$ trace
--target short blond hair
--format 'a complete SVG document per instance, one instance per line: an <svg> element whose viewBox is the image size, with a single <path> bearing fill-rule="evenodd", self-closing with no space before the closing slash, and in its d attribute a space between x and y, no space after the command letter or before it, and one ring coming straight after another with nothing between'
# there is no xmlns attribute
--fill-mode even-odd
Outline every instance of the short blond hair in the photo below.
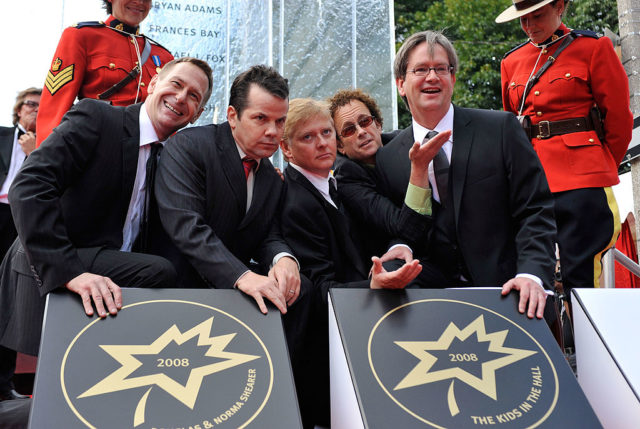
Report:
<svg viewBox="0 0 640 429"><path fill-rule="evenodd" d="M330 120L332 127L335 126L329 109L329 104L324 101L320 101L309 98L297 98L290 101L285 126L283 137L283 141L290 147L290 139L297 129L306 123L310 119L319 116L325 117Z"/></svg>

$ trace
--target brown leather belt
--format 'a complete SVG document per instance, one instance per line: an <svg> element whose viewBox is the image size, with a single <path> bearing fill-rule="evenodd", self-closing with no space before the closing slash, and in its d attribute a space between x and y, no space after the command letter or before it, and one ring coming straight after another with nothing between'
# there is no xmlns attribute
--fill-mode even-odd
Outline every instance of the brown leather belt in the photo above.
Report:
<svg viewBox="0 0 640 429"><path fill-rule="evenodd" d="M554 136L578 132L589 131L594 130L593 124L590 117L581 117L564 120L554 121L542 121L535 125L531 125L530 138L546 139Z"/></svg>

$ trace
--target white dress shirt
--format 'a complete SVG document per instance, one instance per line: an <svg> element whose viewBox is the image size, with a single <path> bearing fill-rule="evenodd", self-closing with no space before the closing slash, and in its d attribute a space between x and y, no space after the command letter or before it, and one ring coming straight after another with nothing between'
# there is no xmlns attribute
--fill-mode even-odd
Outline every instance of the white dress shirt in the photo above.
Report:
<svg viewBox="0 0 640 429"><path fill-rule="evenodd" d="M293 163L289 163L290 166L298 171L309 180L310 183L317 189L327 202L337 208L337 206L331 198L329 191L329 182L333 182L337 190L337 182L331 171L327 177L320 176L313 173Z"/></svg>
<svg viewBox="0 0 640 429"><path fill-rule="evenodd" d="M146 193L146 166L150 153L151 144L158 142L164 145L164 141L159 141L158 137L148 115L146 108L146 104L143 104L140 110L139 121L140 132L138 161L136 175L126 218L123 229L123 243L121 249L123 251L131 251L132 246L138 236Z"/></svg>
<svg viewBox="0 0 640 429"><path fill-rule="evenodd" d="M450 105L449 109L445 115L433 130L430 130L422 126L415 121L415 118L412 122L414 137L414 141L418 142L422 142L429 131L437 131L439 133L449 130L452 130L452 134L442 147L450 164L451 164L451 159L453 140L453 120L454 112L453 105ZM429 181L431 185L433 199L440 203L440 198L436 184L435 175L433 167L433 161L430 161L428 168Z"/></svg>

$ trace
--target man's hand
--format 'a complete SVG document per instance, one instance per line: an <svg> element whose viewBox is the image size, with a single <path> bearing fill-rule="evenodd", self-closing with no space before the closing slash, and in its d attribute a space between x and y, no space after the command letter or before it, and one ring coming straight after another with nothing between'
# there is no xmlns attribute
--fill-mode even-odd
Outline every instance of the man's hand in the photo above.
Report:
<svg viewBox="0 0 640 429"><path fill-rule="evenodd" d="M19 138L19 143L25 155L29 156L35 148L36 142L36 135L32 131L28 131Z"/></svg>
<svg viewBox="0 0 640 429"><path fill-rule="evenodd" d="M92 305L92 300L99 315L102 318L106 317L105 304L108 310L111 315L116 315L118 310L122 309L122 297L120 287L113 282L110 278L86 272L70 280L65 286L67 289L80 295L85 312L89 316L93 316L94 312Z"/></svg>
<svg viewBox="0 0 640 429"><path fill-rule="evenodd" d="M525 277L517 277L510 280L503 285L501 295L506 295L512 290L518 290L520 294L518 309L520 313L524 313L527 308L527 301L528 303L528 307L527 316L532 319L535 315L538 319L542 319L544 315L544 310L547 296L543 288L537 282Z"/></svg>
<svg viewBox="0 0 640 429"><path fill-rule="evenodd" d="M411 162L411 166L410 183L415 186L427 189L429 185L428 178L428 166L443 145L450 137L452 133L451 129L440 133L425 143L415 142L409 152L409 158Z"/></svg>
<svg viewBox="0 0 640 429"><path fill-rule="evenodd" d="M377 257L373 257L372 278L370 282L370 289L402 289L419 274L422 269L422 267L417 259L405 264L397 270L391 272L387 272L382 265L381 259Z"/></svg>
<svg viewBox="0 0 640 429"><path fill-rule="evenodd" d="M279 259L277 263L272 267L268 274L269 278L273 279L278 286L281 292L286 298L287 305L292 305L298 297L300 292L300 277L297 264L294 259L285 256Z"/></svg>
<svg viewBox="0 0 640 429"><path fill-rule="evenodd" d="M278 286L273 278L260 275L249 271L238 280L236 285L238 289L248 295L252 296L256 301L262 313L267 315L267 308L264 302L264 297L272 302L279 310L284 315L287 311L285 298Z"/></svg>
<svg viewBox="0 0 640 429"><path fill-rule="evenodd" d="M396 259L400 259L403 260L407 263L411 263L413 259L413 255L411 250L408 246L404 245L398 245L387 251L384 255L383 254L380 258L381 263Z"/></svg>

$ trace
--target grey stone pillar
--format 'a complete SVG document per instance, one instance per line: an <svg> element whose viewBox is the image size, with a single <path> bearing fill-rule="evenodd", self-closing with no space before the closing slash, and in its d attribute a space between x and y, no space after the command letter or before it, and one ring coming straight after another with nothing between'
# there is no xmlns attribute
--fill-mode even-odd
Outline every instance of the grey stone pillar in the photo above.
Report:
<svg viewBox="0 0 640 429"><path fill-rule="evenodd" d="M630 92L631 96L630 101L630 105L634 118L640 115L640 0L617 0L622 58L622 62L629 78ZM640 237L640 195L640 156L632 161L631 165L634 205L634 214L636 221L636 227L637 237ZM638 241L635 245L640 248Z"/></svg>

